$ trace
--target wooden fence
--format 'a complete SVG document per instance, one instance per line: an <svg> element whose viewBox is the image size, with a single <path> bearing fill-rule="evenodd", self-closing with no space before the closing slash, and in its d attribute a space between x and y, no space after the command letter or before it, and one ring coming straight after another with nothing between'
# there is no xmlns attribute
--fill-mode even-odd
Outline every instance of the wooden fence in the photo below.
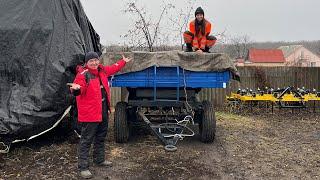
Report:
<svg viewBox="0 0 320 180"><path fill-rule="evenodd" d="M200 93L200 98L203 100L208 100L213 102L215 106L221 106L224 104L226 95L228 95L232 92L234 92L239 88L249 88L254 89L268 87L277 88L281 88L289 86L300 87L304 87L310 89L316 88L320 92L320 67L237 67L241 78L241 82L236 81L232 80L226 89L203 89ZM120 88L112 88L112 105L114 105L121 100L122 94Z"/></svg>

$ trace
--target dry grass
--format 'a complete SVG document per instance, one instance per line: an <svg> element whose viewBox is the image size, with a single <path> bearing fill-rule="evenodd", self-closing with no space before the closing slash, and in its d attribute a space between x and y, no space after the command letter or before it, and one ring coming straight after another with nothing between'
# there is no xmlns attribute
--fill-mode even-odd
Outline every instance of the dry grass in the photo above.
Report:
<svg viewBox="0 0 320 180"><path fill-rule="evenodd" d="M137 134L126 144L118 144L113 141L112 121L110 121L110 129L107 142L106 157L115 163L111 169L105 170L92 166L91 169L95 175L95 179L223 179L320 179L320 121L319 114L303 113L293 113L272 114L266 113L239 115L219 110L216 114L217 120L217 128L216 139L213 144L204 144L198 141L198 137L188 138L178 143L178 152L168 153L154 136L141 134ZM77 141L70 137L64 141L51 141L47 139L42 139L26 144L21 144L13 149L9 154L2 155L0 169L0 179L73 179L77 179Z"/></svg>

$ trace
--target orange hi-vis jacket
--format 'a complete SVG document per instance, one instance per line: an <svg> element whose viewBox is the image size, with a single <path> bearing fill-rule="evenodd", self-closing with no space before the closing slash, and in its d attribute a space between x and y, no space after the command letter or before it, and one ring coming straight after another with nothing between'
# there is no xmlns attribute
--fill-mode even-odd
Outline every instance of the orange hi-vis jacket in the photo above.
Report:
<svg viewBox="0 0 320 180"><path fill-rule="evenodd" d="M195 20L191 21L189 25L190 32L193 34L194 34L193 43L192 41L192 46L197 49L205 49L207 38L211 31L211 23L205 19L204 18L205 24L205 33L201 32L201 29L198 35L196 35L195 22Z"/></svg>

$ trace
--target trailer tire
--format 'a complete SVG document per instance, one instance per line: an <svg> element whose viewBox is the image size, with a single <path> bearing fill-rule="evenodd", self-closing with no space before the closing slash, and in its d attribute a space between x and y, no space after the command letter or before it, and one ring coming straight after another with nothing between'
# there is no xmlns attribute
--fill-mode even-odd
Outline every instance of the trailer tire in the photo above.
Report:
<svg viewBox="0 0 320 180"><path fill-rule="evenodd" d="M114 120L114 131L115 141L118 143L124 143L128 142L129 136L129 131L128 118L127 107L127 103L125 102L118 102L116 105L115 109Z"/></svg>
<svg viewBox="0 0 320 180"><path fill-rule="evenodd" d="M202 106L203 104L202 120L199 122L199 126L200 140L205 143L210 143L214 141L216 129L216 121L214 109L212 103L208 101L203 101Z"/></svg>

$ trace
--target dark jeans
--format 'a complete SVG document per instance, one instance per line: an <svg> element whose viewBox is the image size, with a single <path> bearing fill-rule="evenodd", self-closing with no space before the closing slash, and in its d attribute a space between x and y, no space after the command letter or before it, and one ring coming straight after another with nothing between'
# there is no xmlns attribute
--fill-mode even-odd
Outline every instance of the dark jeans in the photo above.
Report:
<svg viewBox="0 0 320 180"><path fill-rule="evenodd" d="M102 122L98 123L82 123L81 133L81 137L79 146L78 151L78 167L80 171L87 170L88 170L89 166L89 153L92 142L94 144L93 149L93 162L97 164L102 163L105 159L105 139L107 134L108 124L108 108L106 99L103 103L102 118Z"/></svg>

